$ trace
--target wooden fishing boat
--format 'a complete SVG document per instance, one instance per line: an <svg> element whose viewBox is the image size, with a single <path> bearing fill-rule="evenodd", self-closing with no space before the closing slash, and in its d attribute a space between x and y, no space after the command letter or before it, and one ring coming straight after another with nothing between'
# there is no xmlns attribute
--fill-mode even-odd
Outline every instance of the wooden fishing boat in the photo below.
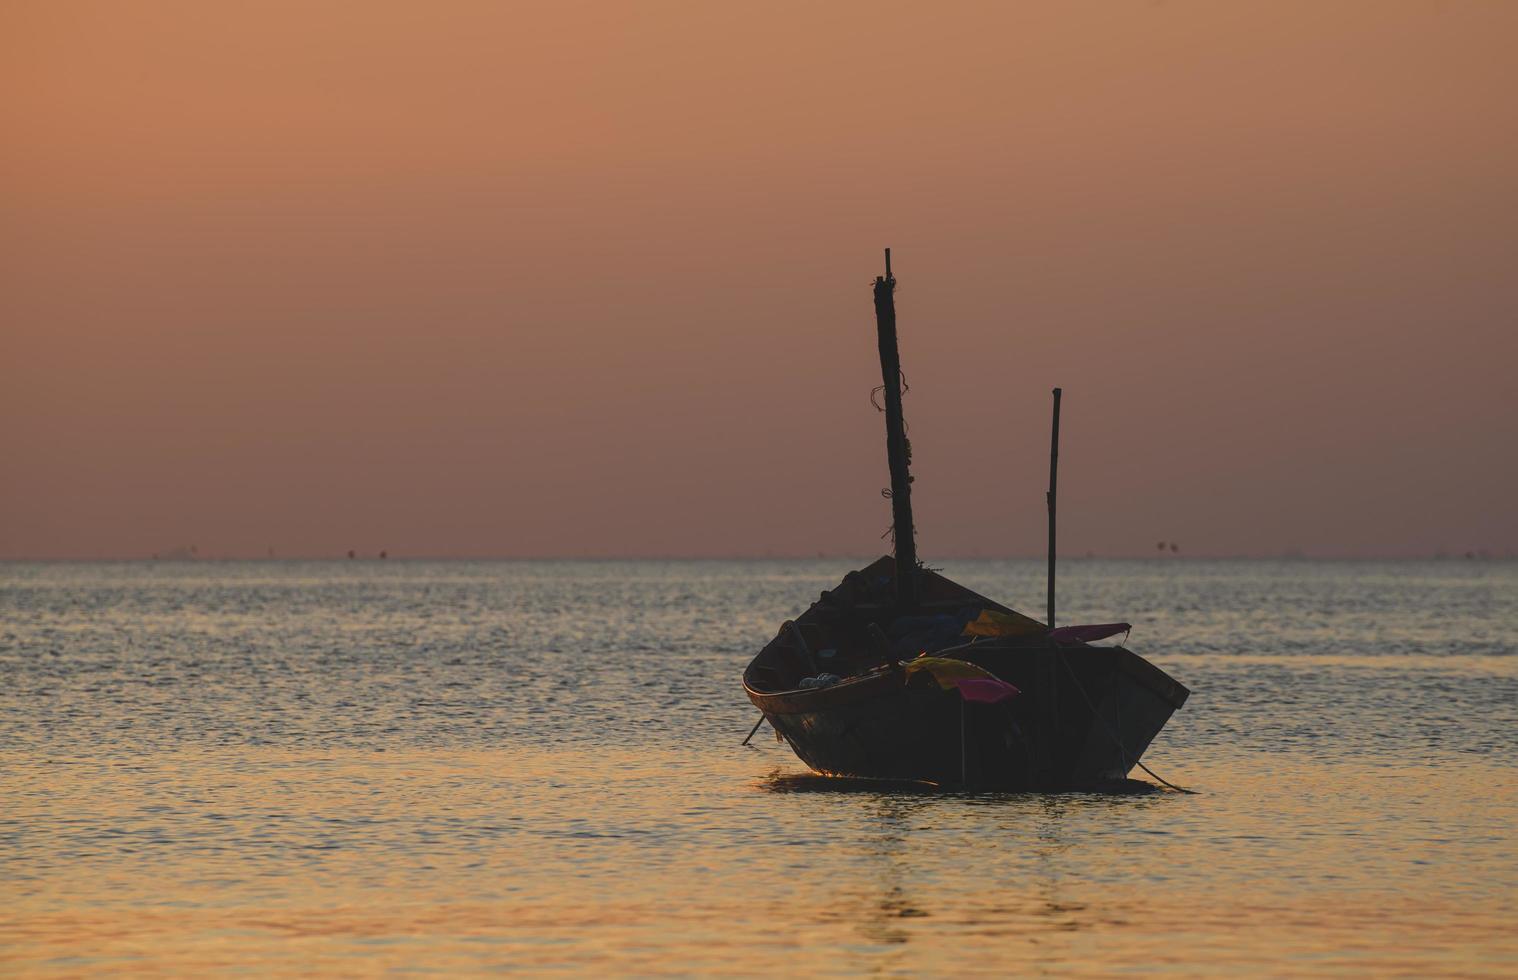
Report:
<svg viewBox="0 0 1518 980"><path fill-rule="evenodd" d="M742 678L746 693L775 731L811 769L824 774L1017 789L1056 790L1095 788L1123 780L1190 691L1126 647L1092 645L1127 630L1127 624L1054 628L1055 489L1057 472L1059 392L1056 388L1050 486L1048 623L1040 622L961 586L917 562L911 511L911 477L903 416L890 252L886 250L886 274L874 286L891 477L894 553L850 574L776 635L753 659Z"/></svg>

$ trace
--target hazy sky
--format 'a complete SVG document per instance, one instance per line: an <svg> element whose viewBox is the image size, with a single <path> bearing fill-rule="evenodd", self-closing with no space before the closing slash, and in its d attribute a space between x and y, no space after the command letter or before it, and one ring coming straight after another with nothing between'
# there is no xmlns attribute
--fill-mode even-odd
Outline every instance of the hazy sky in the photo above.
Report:
<svg viewBox="0 0 1518 980"><path fill-rule="evenodd" d="M1518 549L1518 111L1518 2L1011 3L773 2L3 2L0 29L0 557L139 556L194 543L206 554L575 555L869 554L889 521L883 423L867 396L879 379L869 285L893 246L922 556L1036 554L1042 549L1050 387L1065 386L1060 537L1068 553L1143 554L1172 539L1187 553L1408 554Z"/></svg>

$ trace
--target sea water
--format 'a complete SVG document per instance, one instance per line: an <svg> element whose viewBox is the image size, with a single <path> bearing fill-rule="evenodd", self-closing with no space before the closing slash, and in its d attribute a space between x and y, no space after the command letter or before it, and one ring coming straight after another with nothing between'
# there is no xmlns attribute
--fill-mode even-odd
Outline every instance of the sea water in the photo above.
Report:
<svg viewBox="0 0 1518 980"><path fill-rule="evenodd" d="M581 970L618 973L1219 974L1510 975L1518 971L1518 655L1518 566L1511 562L1069 561L1061 569L1062 623L1132 621L1131 646L1194 691L1144 757L1158 775L1197 792L1123 796L902 792L812 777L767 728L739 747L756 716L739 682L752 653L859 561L391 562L0 563L0 970L18 974L267 972L346 975L385 971ZM941 561L963 584L1036 615L1043 608L1041 561Z"/></svg>

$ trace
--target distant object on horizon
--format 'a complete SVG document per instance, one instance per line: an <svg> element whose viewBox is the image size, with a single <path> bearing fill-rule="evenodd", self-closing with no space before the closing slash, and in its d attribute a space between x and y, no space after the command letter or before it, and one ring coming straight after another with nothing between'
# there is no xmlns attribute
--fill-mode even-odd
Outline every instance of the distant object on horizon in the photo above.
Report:
<svg viewBox="0 0 1518 980"><path fill-rule="evenodd" d="M1164 553L1167 549L1171 554L1179 554L1179 545L1175 542L1169 542L1161 541L1157 543L1157 550Z"/></svg>
<svg viewBox="0 0 1518 980"><path fill-rule="evenodd" d="M153 552L152 560L186 561L198 558L198 547L192 544L185 546L181 546L161 552Z"/></svg>

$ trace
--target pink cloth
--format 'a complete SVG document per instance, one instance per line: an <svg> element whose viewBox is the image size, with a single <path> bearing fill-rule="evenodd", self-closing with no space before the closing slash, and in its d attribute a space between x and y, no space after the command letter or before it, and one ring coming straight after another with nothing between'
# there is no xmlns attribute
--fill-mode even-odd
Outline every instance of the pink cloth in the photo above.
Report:
<svg viewBox="0 0 1518 980"><path fill-rule="evenodd" d="M1050 640L1056 643L1088 643L1131 631L1131 623L1112 623L1110 624L1081 625L1058 628L1053 630L1048 634Z"/></svg>
<svg viewBox="0 0 1518 980"><path fill-rule="evenodd" d="M1017 687L995 678L976 678L974 679L961 679L956 682L962 700L987 703L995 703L1020 693Z"/></svg>

